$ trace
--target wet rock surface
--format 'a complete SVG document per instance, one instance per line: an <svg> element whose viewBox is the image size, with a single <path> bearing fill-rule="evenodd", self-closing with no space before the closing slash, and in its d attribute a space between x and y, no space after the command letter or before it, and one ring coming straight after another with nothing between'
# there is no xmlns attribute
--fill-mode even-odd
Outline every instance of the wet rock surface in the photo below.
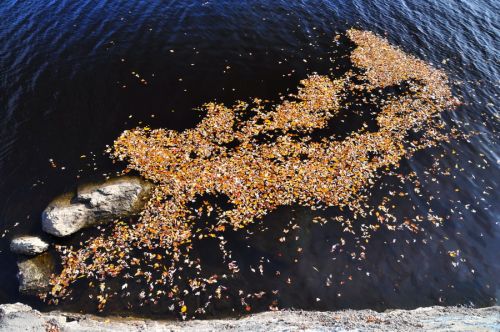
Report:
<svg viewBox="0 0 500 332"><path fill-rule="evenodd" d="M55 236L61 237L70 235L82 229L96 224L108 222L118 218L127 217L139 213L146 201L152 187L150 183L135 177L120 177L101 183L84 185L78 188L76 194L65 194L55 199L42 213L42 227L44 231Z"/></svg>
<svg viewBox="0 0 500 332"><path fill-rule="evenodd" d="M175 321L158 321L127 318L107 317L103 318L87 315L57 312L41 313L21 303L0 305L0 331L43 331L47 330L58 331L143 331L147 330L162 331L183 331L187 330L210 331L291 331L295 330L334 331L399 331L403 330L414 331L432 330L437 331L497 331L500 327L500 310L499 306L478 309L451 307L430 307L411 310L395 310L382 313L378 313L371 310L352 310L329 312L297 311L288 311L266 312L252 315L237 319L228 319L206 320L179 322Z"/></svg>
<svg viewBox="0 0 500 332"><path fill-rule="evenodd" d="M14 253L18 254L31 256L39 254L45 252L50 245L38 237L34 236L20 236L22 237L17 237L13 239L10 245L10 250Z"/></svg>
<svg viewBox="0 0 500 332"><path fill-rule="evenodd" d="M17 263L19 271L18 275L19 285L19 291L22 293L32 294L44 290L48 290L50 276L54 271L54 261L52 256L48 253L44 253L44 254L31 258L21 260Z"/></svg>

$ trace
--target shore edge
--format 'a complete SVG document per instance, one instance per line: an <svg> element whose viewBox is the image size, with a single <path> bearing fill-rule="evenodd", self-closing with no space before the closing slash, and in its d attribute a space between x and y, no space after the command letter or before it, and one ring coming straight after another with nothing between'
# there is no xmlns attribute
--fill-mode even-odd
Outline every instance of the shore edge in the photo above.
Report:
<svg viewBox="0 0 500 332"><path fill-rule="evenodd" d="M437 306L420 308L412 310L393 310L380 313L370 310L351 310L320 312L316 311L293 311L289 310L259 313L236 319L227 319L182 321L165 321L133 318L111 317L103 317L54 311L46 313L42 313L22 303L0 304L0 331L69 331L73 332L88 331L108 331L112 332L137 331L185 331L189 330L204 331L285 331L298 330L331 331L353 331L357 330L368 331L434 330L441 331L500 331L500 306L496 306L478 309L462 307L441 307Z"/></svg>

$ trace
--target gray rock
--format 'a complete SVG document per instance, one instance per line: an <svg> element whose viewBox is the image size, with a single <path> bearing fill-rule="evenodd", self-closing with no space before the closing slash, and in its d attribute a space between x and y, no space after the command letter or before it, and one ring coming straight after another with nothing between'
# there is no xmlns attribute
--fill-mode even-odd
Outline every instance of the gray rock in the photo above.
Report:
<svg viewBox="0 0 500 332"><path fill-rule="evenodd" d="M17 303L2 305L0 307L0 317L4 317L13 314L27 312L31 311L32 309L30 306L22 303L17 302Z"/></svg>
<svg viewBox="0 0 500 332"><path fill-rule="evenodd" d="M30 256L39 254L46 251L50 245L45 242L38 237L34 236L22 236L13 239L10 245L10 249L13 253L25 255L30 255Z"/></svg>
<svg viewBox="0 0 500 332"><path fill-rule="evenodd" d="M35 257L22 260L17 263L19 271L18 275L19 283L19 291L23 293L36 293L40 291L48 290L50 277L54 270L54 261L52 256L48 253L43 254Z"/></svg>
<svg viewBox="0 0 500 332"><path fill-rule="evenodd" d="M150 191L152 187L150 183L135 177L123 177L110 180L102 184L85 185L78 188L77 197L78 201L84 203L93 210L98 218L112 218L129 215L140 212L145 203L144 199Z"/></svg>
<svg viewBox="0 0 500 332"><path fill-rule="evenodd" d="M121 177L102 183L90 184L79 187L77 190L76 196L72 194L67 194L57 198L42 212L42 227L44 231L50 234L61 237L72 234L82 229L96 224L108 222L120 218L131 216L140 212L147 200L152 188L152 184L139 178L133 177Z"/></svg>
<svg viewBox="0 0 500 332"><path fill-rule="evenodd" d="M14 303L12 304L8 304L0 305L0 331L47 331L60 331L56 327L60 326L66 322L66 317L56 314L56 315L41 313L37 310L33 310L30 306L20 303Z"/></svg>
<svg viewBox="0 0 500 332"><path fill-rule="evenodd" d="M73 195L69 194L66 194L55 199L42 213L42 229L48 233L60 237L72 234L85 227L92 225L96 222L93 211L84 204L82 203L72 203Z"/></svg>

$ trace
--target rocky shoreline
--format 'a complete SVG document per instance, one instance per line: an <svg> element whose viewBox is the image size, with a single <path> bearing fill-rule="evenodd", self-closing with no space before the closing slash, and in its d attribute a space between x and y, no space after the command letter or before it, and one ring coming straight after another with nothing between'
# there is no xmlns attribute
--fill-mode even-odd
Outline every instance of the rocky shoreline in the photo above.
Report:
<svg viewBox="0 0 500 332"><path fill-rule="evenodd" d="M189 330L204 331L293 331L297 330L318 331L421 331L429 330L438 331L500 331L500 306L476 309L460 307L441 307L437 306L407 310L394 310L381 313L370 310L351 310L323 312L313 311L280 311L259 313L236 319L196 320L183 322L179 321L158 321L134 318L112 317L98 317L90 315L56 312L41 313L24 304L17 303L0 305L0 331L14 332L19 331L66 331L70 332L89 331L106 331L110 332L119 331L185 331Z"/></svg>
<svg viewBox="0 0 500 332"><path fill-rule="evenodd" d="M120 218L127 218L139 213L147 200L153 185L137 177L127 176L122 176L103 182L85 184L75 188L75 192L66 193L54 199L43 212L41 216L42 230L55 238L62 238L76 233L85 228L110 222ZM48 243L38 236L32 235L24 235L12 239L9 250L18 255L18 268L19 292L26 294L35 294L49 289L49 279L54 270L55 263L50 250L54 243Z"/></svg>

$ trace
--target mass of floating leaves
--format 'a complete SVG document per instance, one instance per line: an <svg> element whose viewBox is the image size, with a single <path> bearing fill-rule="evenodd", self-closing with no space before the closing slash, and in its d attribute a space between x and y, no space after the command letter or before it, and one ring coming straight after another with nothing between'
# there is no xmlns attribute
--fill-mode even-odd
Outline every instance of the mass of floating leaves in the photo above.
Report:
<svg viewBox="0 0 500 332"><path fill-rule="evenodd" d="M186 259L193 239L207 237L220 238L223 251L225 229L242 229L281 206L296 205L307 206L315 209L336 206L362 216L365 212L362 190L371 187L382 172L396 166L405 158L446 138L440 131L439 115L442 111L455 108L458 102L452 95L445 73L389 44L386 40L370 32L351 29L346 34L355 46L350 56L354 69L335 79L325 76L313 75L301 81L297 93L274 106L255 98L251 103L240 102L230 107L212 102L203 106L206 115L196 127L181 132L144 127L125 131L115 142L111 152L114 158L128 163L128 169L136 171L157 185L137 223L116 222L111 234L95 236L79 248L61 248L64 269L50 280L53 287L47 298L54 303L70 294L70 285L80 278L93 279L100 283L99 308L104 308L109 295L104 279L121 275L145 280L150 289L138 295L141 299L167 297L178 299L177 308L183 315L188 311L180 293L190 292L194 294L219 281L220 276L196 277L186 281L190 290L181 290L177 285L176 274L181 264L201 270L196 260ZM313 133L336 126L336 116L348 108L348 95L367 94L379 109L376 118L377 130L368 130L365 126L339 141L334 135L319 138ZM202 231L193 227L202 213L206 215L216 214L217 223ZM226 197L230 208L222 209L202 199L208 195ZM239 268L226 251L229 274L238 273ZM379 207L378 220L382 223L392 216L386 210ZM381 90L403 86L399 93L386 93L383 98L378 96ZM201 208L193 210L191 203L202 200ZM405 224L411 231L418 228L406 219ZM217 287L214 297L218 297L223 288ZM148 253L160 249L164 254ZM350 223L339 216L338 221ZM122 291L126 291L127 284L123 284ZM313 222L323 222L320 217Z"/></svg>

